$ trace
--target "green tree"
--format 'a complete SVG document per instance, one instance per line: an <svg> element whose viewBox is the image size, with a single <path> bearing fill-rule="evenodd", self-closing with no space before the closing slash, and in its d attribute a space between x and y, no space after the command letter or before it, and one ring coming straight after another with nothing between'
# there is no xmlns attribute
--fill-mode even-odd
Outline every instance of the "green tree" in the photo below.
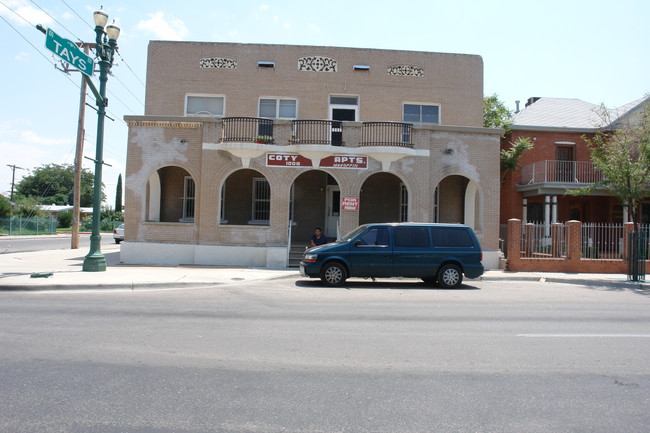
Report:
<svg viewBox="0 0 650 433"><path fill-rule="evenodd" d="M503 183L508 173L513 172L519 168L519 161L524 151L532 149L534 144L529 137L520 137L514 142L510 142L510 149L500 149L500 159L501 181Z"/></svg>
<svg viewBox="0 0 650 433"><path fill-rule="evenodd" d="M122 206L122 179L121 172L118 176L118 178L116 190L115 207L115 211L122 211L123 207Z"/></svg>
<svg viewBox="0 0 650 433"><path fill-rule="evenodd" d="M606 188L627 207L634 224L634 230L638 232L637 210L641 200L650 196L650 99L646 99L642 105L621 119L612 122L609 111L602 104L598 113L602 121L602 126L592 139L583 137L587 143L595 169L602 174L603 179L571 193L574 195L582 195L590 193L597 188Z"/></svg>
<svg viewBox="0 0 650 433"><path fill-rule="evenodd" d="M16 208L14 214L22 217L29 218L48 218L48 213L41 210L38 202L35 198L31 197L21 197L15 200Z"/></svg>
<svg viewBox="0 0 650 433"><path fill-rule="evenodd" d="M492 96L484 97L484 127L491 128L502 128L505 130L505 134L509 133L512 125L513 124L512 113L505 105L502 101L500 101L497 94L493 94Z"/></svg>
<svg viewBox="0 0 650 433"><path fill-rule="evenodd" d="M2 195L0 195L0 218L8 218L11 216L12 210L11 204L9 200L5 197Z"/></svg>
<svg viewBox="0 0 650 433"><path fill-rule="evenodd" d="M64 205L73 203L74 177L74 166L69 164L47 164L34 169L30 175L25 177L16 184L16 190L19 195L26 197L32 197L36 199L42 204L51 204ZM81 207L88 207L92 206L93 200L93 187L94 175L89 169L82 169L81 177L80 196ZM105 200L102 184L102 201Z"/></svg>
<svg viewBox="0 0 650 433"><path fill-rule="evenodd" d="M72 225L72 212L70 211L64 211L59 213L56 217L57 219L57 227L62 228L70 228Z"/></svg>

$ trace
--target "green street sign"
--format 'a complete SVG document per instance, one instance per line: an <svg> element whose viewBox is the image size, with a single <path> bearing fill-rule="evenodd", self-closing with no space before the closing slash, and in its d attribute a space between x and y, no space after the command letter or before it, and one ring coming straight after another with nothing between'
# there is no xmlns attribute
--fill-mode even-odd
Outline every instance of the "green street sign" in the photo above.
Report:
<svg viewBox="0 0 650 433"><path fill-rule="evenodd" d="M79 70L81 72L89 76L93 75L94 63L93 58L85 54L75 43L56 34L55 32L48 28L46 34L46 40L45 44L46 48L55 54L63 60Z"/></svg>

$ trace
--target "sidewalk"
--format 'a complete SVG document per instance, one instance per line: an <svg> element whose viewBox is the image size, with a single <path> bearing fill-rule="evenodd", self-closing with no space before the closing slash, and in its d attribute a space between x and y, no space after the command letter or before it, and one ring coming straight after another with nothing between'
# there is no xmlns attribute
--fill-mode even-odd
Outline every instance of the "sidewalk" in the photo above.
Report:
<svg viewBox="0 0 650 433"><path fill-rule="evenodd" d="M88 249L67 249L5 254L0 254L0 291L17 290L26 291L35 290L140 289L185 288L207 287L237 282L261 281L279 278L292 277L298 278L299 274L296 268L276 270L261 268L206 266L150 266L128 265L120 263L119 257L120 245L113 244L101 247L107 263L106 272L83 272L82 265ZM489 270L480 278L485 281L540 281L548 283L555 283L559 282L609 288L620 288L650 290L650 282L628 282L625 274L574 274L539 272L507 272L500 270ZM470 285L472 280L465 280Z"/></svg>

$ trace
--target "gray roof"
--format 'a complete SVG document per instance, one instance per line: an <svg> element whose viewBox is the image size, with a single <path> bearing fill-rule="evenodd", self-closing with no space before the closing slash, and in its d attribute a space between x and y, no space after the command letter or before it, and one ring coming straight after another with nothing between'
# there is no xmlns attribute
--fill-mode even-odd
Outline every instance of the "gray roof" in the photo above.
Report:
<svg viewBox="0 0 650 433"><path fill-rule="evenodd" d="M636 107L649 97L644 97L614 109L608 109L608 119L604 120L598 114L600 105L586 102L579 99L559 98L552 98L542 97L513 116L513 129L564 128L587 130L592 130L610 124Z"/></svg>

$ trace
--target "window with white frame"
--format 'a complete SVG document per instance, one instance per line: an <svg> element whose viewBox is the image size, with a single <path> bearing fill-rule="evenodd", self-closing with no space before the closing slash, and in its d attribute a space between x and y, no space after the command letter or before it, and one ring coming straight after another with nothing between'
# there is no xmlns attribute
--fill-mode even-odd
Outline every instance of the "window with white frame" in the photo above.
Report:
<svg viewBox="0 0 650 433"><path fill-rule="evenodd" d="M405 185L402 183L400 186L400 222L408 222L408 191Z"/></svg>
<svg viewBox="0 0 650 433"><path fill-rule="evenodd" d="M222 96L196 95L186 95L186 101L185 116L223 116L224 112L225 98Z"/></svg>
<svg viewBox="0 0 650 433"><path fill-rule="evenodd" d="M297 99L273 98L260 98L259 103L259 117L272 118L284 118L295 119L297 116Z"/></svg>
<svg viewBox="0 0 650 433"><path fill-rule="evenodd" d="M403 121L411 123L425 123L440 124L440 109L439 105L413 104L403 104Z"/></svg>
<svg viewBox="0 0 650 433"><path fill-rule="evenodd" d="M266 178L253 178L253 192L252 215L252 223L263 224L268 224L270 217L270 186Z"/></svg>
<svg viewBox="0 0 650 433"><path fill-rule="evenodd" d="M183 220L190 221L194 221L195 207L195 183L191 176L185 176L184 181L183 208Z"/></svg>

